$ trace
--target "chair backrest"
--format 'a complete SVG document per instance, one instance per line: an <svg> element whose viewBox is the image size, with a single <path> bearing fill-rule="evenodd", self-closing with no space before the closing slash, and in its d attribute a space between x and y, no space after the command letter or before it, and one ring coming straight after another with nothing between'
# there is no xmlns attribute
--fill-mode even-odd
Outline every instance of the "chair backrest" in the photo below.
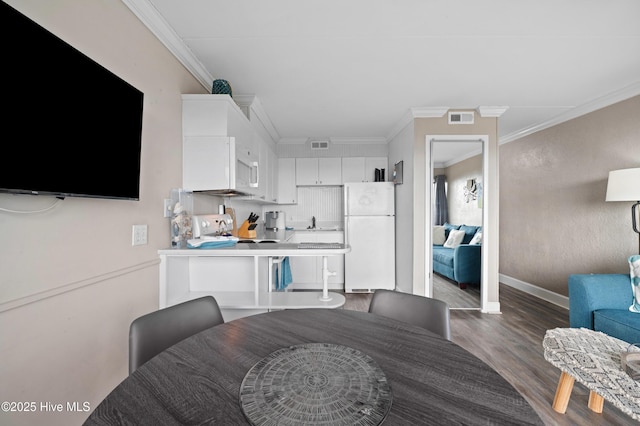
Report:
<svg viewBox="0 0 640 426"><path fill-rule="evenodd" d="M129 340L129 374L133 373L137 368L164 350L184 339L213 326L224 323L222 315L216 300L211 296L205 296L165 308L142 316L134 320L130 325Z"/></svg>
<svg viewBox="0 0 640 426"><path fill-rule="evenodd" d="M383 316L419 326L435 333L449 340L451 339L450 324L450 312L448 304L441 300L395 291L378 289L373 295L369 307L369 313Z"/></svg>

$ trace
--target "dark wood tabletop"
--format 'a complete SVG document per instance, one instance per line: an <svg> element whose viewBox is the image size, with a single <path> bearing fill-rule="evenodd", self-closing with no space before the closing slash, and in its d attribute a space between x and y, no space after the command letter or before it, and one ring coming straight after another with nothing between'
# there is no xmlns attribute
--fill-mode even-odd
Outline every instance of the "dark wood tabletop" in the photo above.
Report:
<svg viewBox="0 0 640 426"><path fill-rule="evenodd" d="M239 393L244 377L253 366L276 350L305 343L327 343L346 346L358 350L373 359L386 375L393 395L393 402L383 425L543 425L542 421L524 398L501 376L481 360L459 346L421 328L368 313L339 309L292 309L261 314L235 320L209 329L189 338L166 350L139 368L115 388L96 408L86 421L85 425L244 425L248 424L240 405Z"/></svg>

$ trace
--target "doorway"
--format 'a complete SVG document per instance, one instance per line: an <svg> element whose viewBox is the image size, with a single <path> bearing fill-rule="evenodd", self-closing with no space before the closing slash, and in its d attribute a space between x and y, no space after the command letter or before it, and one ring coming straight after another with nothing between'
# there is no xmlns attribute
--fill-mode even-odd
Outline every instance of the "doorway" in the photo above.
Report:
<svg viewBox="0 0 640 426"><path fill-rule="evenodd" d="M426 140L430 154L428 179L431 184L427 186L426 200L429 206L427 214L427 238L429 249L425 251L427 255L427 265L426 295L443 300L453 309L482 310L483 294L486 290L482 285L482 277L486 276L482 270L485 264L482 260L482 243L478 248L472 246L477 278L475 282L464 283L455 281L452 271L442 271L442 266L439 262L434 268L434 244L442 244L443 235L434 235L434 228L437 233L442 233L442 229L436 229L446 223L456 225L466 225L467 230L473 227L483 227L485 220L483 189L486 178L485 162L486 154L485 145L489 137L473 135L435 135Z"/></svg>

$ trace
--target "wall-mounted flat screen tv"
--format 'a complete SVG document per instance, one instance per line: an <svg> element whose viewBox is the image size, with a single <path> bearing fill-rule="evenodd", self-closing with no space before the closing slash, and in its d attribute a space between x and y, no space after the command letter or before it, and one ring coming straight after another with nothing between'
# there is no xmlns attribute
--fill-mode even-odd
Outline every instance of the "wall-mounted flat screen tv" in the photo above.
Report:
<svg viewBox="0 0 640 426"><path fill-rule="evenodd" d="M0 1L0 26L3 32L0 100L3 106L0 119L3 136L0 171L0 192L22 194L85 197L138 200L140 196L140 172L143 93L119 77L5 3Z"/></svg>

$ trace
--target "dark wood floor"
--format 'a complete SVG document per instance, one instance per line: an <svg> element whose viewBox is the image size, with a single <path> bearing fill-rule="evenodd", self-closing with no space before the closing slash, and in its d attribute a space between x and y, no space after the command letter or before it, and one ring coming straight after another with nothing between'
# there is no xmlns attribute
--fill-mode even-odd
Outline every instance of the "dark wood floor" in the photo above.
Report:
<svg viewBox="0 0 640 426"><path fill-rule="evenodd" d="M589 392L587 388L576 382L571 396L566 414L556 413L551 407L560 374L559 370L544 360L542 342L546 330L558 327L568 327L568 310L502 284L500 290L501 314L485 314L472 310L451 310L451 319L452 341L466 349L491 366L507 380L525 397L547 425L551 426L598 425L630 425L638 423L605 401L603 414L596 414L587 408ZM347 300L343 308L364 311L368 309L371 294L346 294Z"/></svg>
<svg viewBox="0 0 640 426"><path fill-rule="evenodd" d="M451 308L458 309L480 309L481 305L481 297L480 286L469 284L465 289L461 289L458 283L438 274L434 272L433 275L433 297L447 302Z"/></svg>

